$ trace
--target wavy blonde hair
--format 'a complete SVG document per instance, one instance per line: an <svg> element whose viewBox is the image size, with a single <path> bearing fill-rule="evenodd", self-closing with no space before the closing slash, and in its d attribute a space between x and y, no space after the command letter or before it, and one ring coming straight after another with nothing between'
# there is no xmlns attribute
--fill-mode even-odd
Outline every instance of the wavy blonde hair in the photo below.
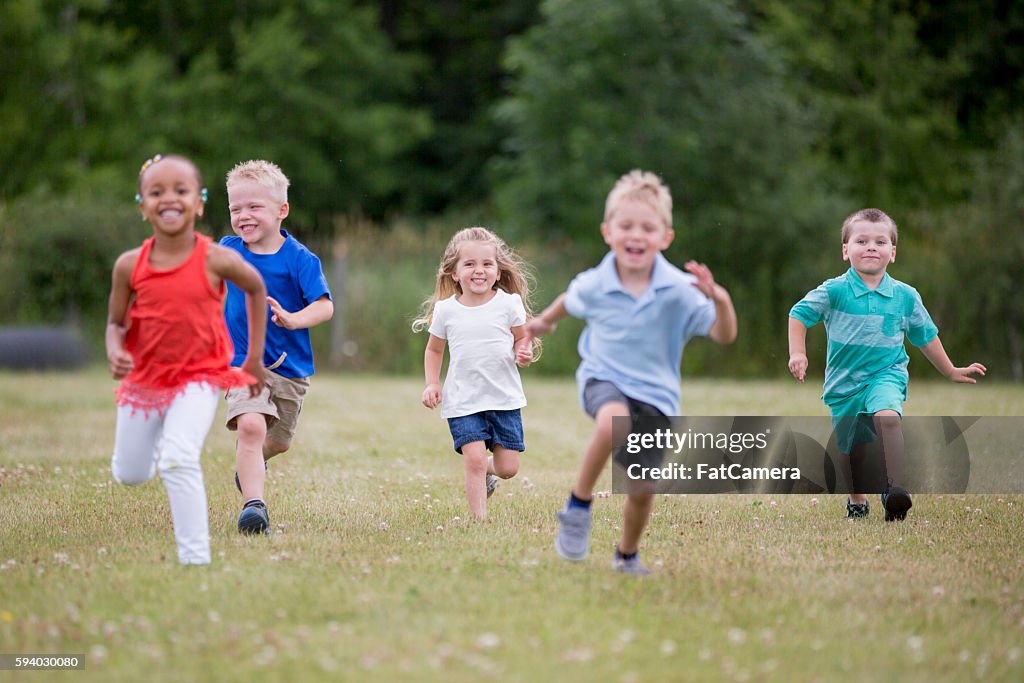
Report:
<svg viewBox="0 0 1024 683"><path fill-rule="evenodd" d="M462 293L462 288L453 276L459 261L462 246L468 242L480 242L494 246L498 277L493 287L511 294L517 294L521 297L526 313L527 321L533 317L530 295L534 279L532 268L497 235L484 227L470 227L459 230L450 240L444 251L438 268L434 293L421 304L420 313L412 323L413 332L420 332L429 328L432 320L434 308L437 302ZM534 360L539 359L542 347L541 340L536 337L533 341Z"/></svg>

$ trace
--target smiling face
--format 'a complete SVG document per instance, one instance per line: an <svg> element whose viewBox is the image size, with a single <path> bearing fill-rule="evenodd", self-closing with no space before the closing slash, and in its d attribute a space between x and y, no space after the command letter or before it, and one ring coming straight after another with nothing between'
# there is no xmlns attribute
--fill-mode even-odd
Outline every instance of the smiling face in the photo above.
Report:
<svg viewBox="0 0 1024 683"><path fill-rule="evenodd" d="M473 240L463 243L459 250L459 257L452 276L462 289L462 294L459 298L460 302L470 305L486 302L491 297L495 283L498 279L499 273L497 262L496 247L491 243Z"/></svg>
<svg viewBox="0 0 1024 683"><path fill-rule="evenodd" d="M177 158L164 158L148 167L143 173L140 179L140 207L144 218L160 233L172 236L194 229L196 219L202 216L204 206L200 194L200 183L196 168L186 160Z"/></svg>
<svg viewBox="0 0 1024 683"><path fill-rule="evenodd" d="M231 228L253 252L276 251L283 239L280 233L281 221L288 216L289 208L288 203L274 200L271 190L252 180L240 180L231 184L227 187Z"/></svg>
<svg viewBox="0 0 1024 683"><path fill-rule="evenodd" d="M852 266L863 278L880 279L889 264L895 260L896 248L892 241L892 232L890 226L883 222L873 222L865 220L857 220L849 226L848 240L843 244L843 259L850 262Z"/></svg>
<svg viewBox="0 0 1024 683"><path fill-rule="evenodd" d="M649 276L657 254L669 246L675 233L668 227L655 209L646 202L638 200L623 200L601 226L603 238L615 254L617 268L620 275Z"/></svg>

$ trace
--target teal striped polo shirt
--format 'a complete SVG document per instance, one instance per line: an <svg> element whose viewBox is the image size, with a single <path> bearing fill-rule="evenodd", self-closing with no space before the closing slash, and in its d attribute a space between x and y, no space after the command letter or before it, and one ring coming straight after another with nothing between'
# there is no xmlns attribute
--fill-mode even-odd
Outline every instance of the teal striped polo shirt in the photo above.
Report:
<svg viewBox="0 0 1024 683"><path fill-rule="evenodd" d="M916 289L885 274L878 287L871 291L852 267L844 275L827 280L791 308L789 315L809 328L821 321L825 325L827 337L827 355L823 398L825 402L850 396L868 383L882 379L901 383L905 390L908 379L907 367L909 359L904 346L905 337L915 346L924 346L937 336L938 332Z"/></svg>

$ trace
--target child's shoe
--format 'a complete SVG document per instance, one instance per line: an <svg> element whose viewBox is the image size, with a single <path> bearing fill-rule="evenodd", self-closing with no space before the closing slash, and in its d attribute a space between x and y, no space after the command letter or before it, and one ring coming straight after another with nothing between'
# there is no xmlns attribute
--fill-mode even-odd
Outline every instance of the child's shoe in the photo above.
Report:
<svg viewBox="0 0 1024 683"><path fill-rule="evenodd" d="M234 474L234 480L239 493L242 493L237 471ZM269 468L268 469L268 464L265 460L264 464L265 466L265 472L267 472Z"/></svg>
<svg viewBox="0 0 1024 683"><path fill-rule="evenodd" d="M495 490L498 482L498 478L496 475L487 473L486 478L486 497L489 498L491 497Z"/></svg>
<svg viewBox="0 0 1024 683"><path fill-rule="evenodd" d="M638 554L630 558L624 558L617 553L613 556L612 569L616 572L633 576L647 576L652 573L648 568L640 563Z"/></svg>
<svg viewBox="0 0 1024 683"><path fill-rule="evenodd" d="M265 503L262 500L256 499L246 503L239 517L237 525L239 533L246 534L269 534L269 517Z"/></svg>
<svg viewBox="0 0 1024 683"><path fill-rule="evenodd" d="M870 510L869 502L859 503L852 503L848 497L847 506L847 519L856 519L868 517Z"/></svg>
<svg viewBox="0 0 1024 683"><path fill-rule="evenodd" d="M592 520L591 510L578 507L567 506L564 510L557 513L557 518L560 523L559 529L555 542L556 552L565 559L573 561L580 561L586 558L589 552L589 542Z"/></svg>
<svg viewBox="0 0 1024 683"><path fill-rule="evenodd" d="M912 506L912 499L910 493L904 488L900 486L887 486L885 491L881 495L882 504L885 509L885 521L905 520L907 512Z"/></svg>

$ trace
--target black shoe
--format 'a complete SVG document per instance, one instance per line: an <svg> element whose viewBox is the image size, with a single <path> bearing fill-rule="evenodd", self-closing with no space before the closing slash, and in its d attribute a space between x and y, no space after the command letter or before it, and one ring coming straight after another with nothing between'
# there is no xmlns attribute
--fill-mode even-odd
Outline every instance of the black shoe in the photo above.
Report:
<svg viewBox="0 0 1024 683"><path fill-rule="evenodd" d="M900 486L887 487L885 491L881 494L881 499L885 512L885 521L903 520L907 517L907 512L912 506L912 499L910 493L904 488Z"/></svg>
<svg viewBox="0 0 1024 683"><path fill-rule="evenodd" d="M848 497L847 508L847 518L852 519L866 518L869 514L870 510L869 502L865 501L864 503L852 503Z"/></svg>
<svg viewBox="0 0 1024 683"><path fill-rule="evenodd" d="M260 500L252 500L247 503L240 514L237 525L239 533L246 534L269 534L269 518L266 506L264 502Z"/></svg>

